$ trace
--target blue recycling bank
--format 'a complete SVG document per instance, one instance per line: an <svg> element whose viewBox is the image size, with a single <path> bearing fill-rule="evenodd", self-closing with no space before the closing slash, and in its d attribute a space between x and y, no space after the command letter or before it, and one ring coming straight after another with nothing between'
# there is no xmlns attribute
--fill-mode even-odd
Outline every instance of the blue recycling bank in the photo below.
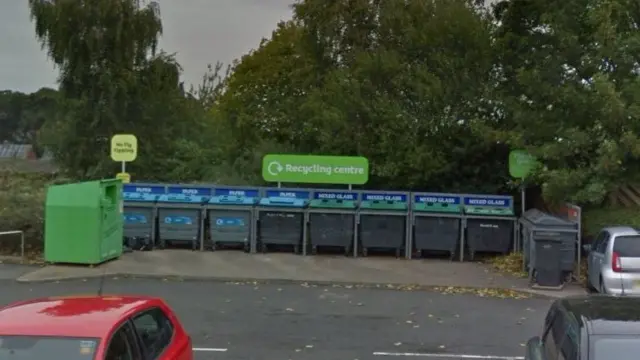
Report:
<svg viewBox="0 0 640 360"><path fill-rule="evenodd" d="M335 248L351 256L365 256L376 251L388 252L399 257L413 258L432 251L449 253L452 258L457 254L462 261L467 253L471 258L478 252L504 253L511 249L515 236L515 221L513 198L509 196L389 191L360 191L329 189L274 188L169 184L126 184L123 188L125 231L125 237L149 239L157 248L175 244L185 244L193 249L216 250L225 247L239 248L251 253L269 251L276 248L284 248L303 255L314 254L324 249Z"/></svg>
<svg viewBox="0 0 640 360"><path fill-rule="evenodd" d="M209 237L208 246L212 251L219 247L230 246L238 246L243 248L247 252L255 252L255 218L254 209L260 197L260 191L256 188L246 188L222 187L213 189L213 194L205 206L209 229Z"/></svg>
<svg viewBox="0 0 640 360"><path fill-rule="evenodd" d="M157 202L159 229L158 233L160 246L164 247L168 244L185 244L195 250L202 247L202 238L204 235L204 225L203 204L208 200L211 195L211 188L205 187L186 186L178 185L167 185L167 193L159 196Z"/></svg>

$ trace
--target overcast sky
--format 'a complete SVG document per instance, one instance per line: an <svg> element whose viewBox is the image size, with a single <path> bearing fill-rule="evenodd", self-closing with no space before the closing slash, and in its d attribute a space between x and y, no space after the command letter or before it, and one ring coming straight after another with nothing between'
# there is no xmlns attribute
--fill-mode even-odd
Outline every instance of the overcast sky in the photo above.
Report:
<svg viewBox="0 0 640 360"><path fill-rule="evenodd" d="M159 0L164 30L164 34L161 40L161 48L170 53L177 53L177 58L184 69L183 77L188 84L199 83L207 65L220 61L226 64L255 48L263 37L268 37L275 28L278 21L290 19L292 15L289 5L294 0ZM30 20L27 0L0 0L0 71L0 90L8 89L26 92L33 92L44 86L55 87L57 73L51 63L35 38L34 25Z"/></svg>

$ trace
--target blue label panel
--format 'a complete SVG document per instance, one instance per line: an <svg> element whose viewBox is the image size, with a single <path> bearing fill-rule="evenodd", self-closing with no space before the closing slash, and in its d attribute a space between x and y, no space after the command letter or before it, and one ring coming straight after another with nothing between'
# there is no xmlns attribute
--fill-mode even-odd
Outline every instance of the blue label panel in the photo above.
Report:
<svg viewBox="0 0 640 360"><path fill-rule="evenodd" d="M266 197L276 197L287 198L304 199L308 199L311 192L307 191L284 190L267 190L266 193Z"/></svg>
<svg viewBox="0 0 640 360"><path fill-rule="evenodd" d="M259 197L259 190L255 189L246 189L224 188L216 188L214 191L214 196L229 196L246 197L250 197L255 198Z"/></svg>
<svg viewBox="0 0 640 360"><path fill-rule="evenodd" d="M165 186L149 185L141 185L131 184L123 185L123 192L136 193L159 194L165 194Z"/></svg>
<svg viewBox="0 0 640 360"><path fill-rule="evenodd" d="M390 201L403 202L407 202L407 194L387 193L364 193L362 196L363 201Z"/></svg>
<svg viewBox="0 0 640 360"><path fill-rule="evenodd" d="M507 198L496 197L488 196L471 196L464 198L464 204L472 206L491 206L504 207L511 208L511 199Z"/></svg>
<svg viewBox="0 0 640 360"><path fill-rule="evenodd" d="M210 196L211 194L211 189L209 188L192 187L174 186L170 186L168 189L168 193L173 194L195 195L200 196Z"/></svg>
<svg viewBox="0 0 640 360"><path fill-rule="evenodd" d="M126 224L146 224L147 220L146 216L140 214L130 213L126 213L124 214L123 215L123 219Z"/></svg>
<svg viewBox="0 0 640 360"><path fill-rule="evenodd" d="M238 227L245 226L245 222L243 218L221 217L217 217L215 221L215 225L222 227Z"/></svg>
<svg viewBox="0 0 640 360"><path fill-rule="evenodd" d="M193 219L189 217L183 216L166 216L163 220L164 223L167 224L190 225L194 224L193 223Z"/></svg>
<svg viewBox="0 0 640 360"><path fill-rule="evenodd" d="M460 197L454 196L435 194L419 194L414 196L414 203L437 203L457 205L460 204Z"/></svg>
<svg viewBox="0 0 640 360"><path fill-rule="evenodd" d="M314 195L314 199L340 200L348 200L353 201L357 200L357 195L356 193L346 192L338 192L323 191L319 192L315 192Z"/></svg>

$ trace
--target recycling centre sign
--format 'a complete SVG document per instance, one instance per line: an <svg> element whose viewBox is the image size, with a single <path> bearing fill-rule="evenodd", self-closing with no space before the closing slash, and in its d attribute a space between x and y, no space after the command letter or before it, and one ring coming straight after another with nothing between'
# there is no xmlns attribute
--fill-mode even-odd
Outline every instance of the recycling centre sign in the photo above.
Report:
<svg viewBox="0 0 640 360"><path fill-rule="evenodd" d="M273 182L300 183L331 184L360 185L368 183L369 165L367 158L361 157L324 156L308 155L298 155L270 154L263 157L262 168L262 173L264 181Z"/></svg>

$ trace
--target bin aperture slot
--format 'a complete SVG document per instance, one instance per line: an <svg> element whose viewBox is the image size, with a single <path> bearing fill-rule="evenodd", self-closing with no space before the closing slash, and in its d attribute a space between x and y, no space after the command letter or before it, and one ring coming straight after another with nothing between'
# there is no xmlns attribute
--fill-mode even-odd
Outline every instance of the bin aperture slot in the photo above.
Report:
<svg viewBox="0 0 640 360"><path fill-rule="evenodd" d="M308 204L308 200L304 199L287 198L279 197L270 197L266 198L262 198L259 203L261 206L284 207L300 208L304 207Z"/></svg>
<svg viewBox="0 0 640 360"><path fill-rule="evenodd" d="M118 186L112 184L110 185L106 185L104 188L103 206L108 207L113 207L117 205L118 197Z"/></svg>
<svg viewBox="0 0 640 360"><path fill-rule="evenodd" d="M251 206L257 203L257 199L255 197L233 196L225 195L223 196L214 196L209 199L209 204L230 205L247 205Z"/></svg>
<svg viewBox="0 0 640 360"><path fill-rule="evenodd" d="M154 202L156 201L158 196L153 194L148 193L124 192L123 195L123 199L125 203L128 202Z"/></svg>
<svg viewBox="0 0 640 360"><path fill-rule="evenodd" d="M309 208L326 209L348 209L353 211L357 206L355 201L351 200L333 199L313 199L309 204Z"/></svg>
<svg viewBox="0 0 640 360"><path fill-rule="evenodd" d="M196 195L174 194L164 194L159 197L157 201L161 203L174 203L195 204L199 204L204 203L205 197Z"/></svg>

